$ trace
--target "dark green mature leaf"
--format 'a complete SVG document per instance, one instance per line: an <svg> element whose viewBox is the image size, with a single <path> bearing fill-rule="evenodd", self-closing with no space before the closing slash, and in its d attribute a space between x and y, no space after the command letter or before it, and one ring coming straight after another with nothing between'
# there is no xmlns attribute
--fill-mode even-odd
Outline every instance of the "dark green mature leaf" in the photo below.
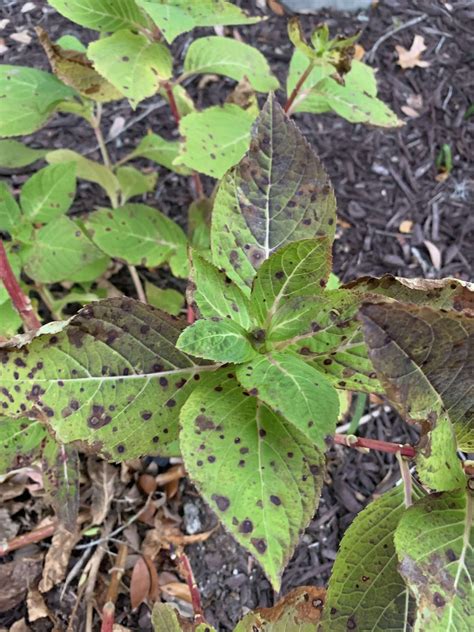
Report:
<svg viewBox="0 0 474 632"><path fill-rule="evenodd" d="M250 303L248 299L235 284L231 282L225 274L196 253L193 252L191 277L194 284L191 293L191 297L195 302L202 316L209 318L215 317L230 318L246 330L250 330L252 323L250 312Z"/></svg>
<svg viewBox="0 0 474 632"><path fill-rule="evenodd" d="M7 338L9 338L18 333L18 330L22 323L18 313L13 306L12 302L9 299L3 302L0 302L0 336Z"/></svg>
<svg viewBox="0 0 474 632"><path fill-rule="evenodd" d="M175 172L186 175L190 173L190 170L182 166L177 166L173 164L179 153L180 141L175 141L167 140L156 134L147 134L139 143L135 150L130 154L129 159L141 157L146 158Z"/></svg>
<svg viewBox="0 0 474 632"><path fill-rule="evenodd" d="M180 120L180 132L184 139L179 155L174 164L183 165L216 178L222 177L226 171L240 160L248 148L250 139L250 132L254 119L253 114L233 104L226 104L222 106L212 106L201 112L192 112Z"/></svg>
<svg viewBox="0 0 474 632"><path fill-rule="evenodd" d="M121 298L101 301L84 308L58 332L38 336L26 347L0 349L0 402L7 416L23 415L45 421L53 430L61 443L79 441L112 460L121 460L145 454L176 454L178 450L176 442L178 430L177 421L179 410L199 376L200 371L208 370L174 347L183 326L180 322L153 308L131 299Z"/></svg>
<svg viewBox="0 0 474 632"><path fill-rule="evenodd" d="M79 491L80 483L79 456L77 450L72 446L65 446L57 443L48 437L42 452L43 485L46 492L47 492L59 521L69 531L73 533L76 529L76 524L79 507Z"/></svg>
<svg viewBox="0 0 474 632"><path fill-rule="evenodd" d="M39 457L41 445L47 438L47 432L45 427L38 421L31 421L25 418L11 419L0 415L0 473L4 473L10 470L26 466L30 464Z"/></svg>
<svg viewBox="0 0 474 632"><path fill-rule="evenodd" d="M240 363L252 359L257 353L246 336L246 332L236 323L230 320L220 320L216 318L211 320L200 320L184 330L177 343L177 348L191 355L224 363Z"/></svg>
<svg viewBox="0 0 474 632"><path fill-rule="evenodd" d="M84 270L99 263L102 273L104 269L104 255L88 238L76 223L67 217L59 217L35 232L33 243L31 249L28 254L24 268L26 273L33 279L42 283L52 283L64 280L72 280L75 274L80 273L83 277ZM87 279L82 280L93 280L94 274Z"/></svg>
<svg viewBox="0 0 474 632"><path fill-rule="evenodd" d="M23 213L34 223L38 222L45 223L62 215L70 208L74 199L76 187L76 165L73 161L60 164L48 166L38 171L26 181L21 190L20 201Z"/></svg>
<svg viewBox="0 0 474 632"><path fill-rule="evenodd" d="M441 414L447 413L453 424L459 447L467 451L474 451L474 390L471 385L474 372L474 320L468 314L452 312L438 311L429 307L398 303L394 304L364 304L359 312L370 357L381 381L388 395L404 416L412 420L428 420L433 424Z"/></svg>
<svg viewBox="0 0 474 632"><path fill-rule="evenodd" d="M329 582L327 596L322 619L322 632L346 632L346 630L390 630L394 632L407 632L412 629L412 624L414 605L404 581L397 569L398 563L394 542L394 533L405 511L403 486L399 486L373 501L357 516L347 530L342 540Z"/></svg>
<svg viewBox="0 0 474 632"><path fill-rule="evenodd" d="M203 495L238 542L250 551L260 563L275 589L279 590L281 574L297 543L301 530L305 528L313 514L319 497L322 480L323 457L318 449L298 430L255 398L246 396L233 378L228 376L228 369L222 369L211 375L193 392L183 408L180 417L181 424L180 443L187 471Z"/></svg>
<svg viewBox="0 0 474 632"><path fill-rule="evenodd" d="M145 282L145 290L148 303L153 306L173 316L178 316L184 308L185 298L180 292L171 288L163 289L149 282Z"/></svg>
<svg viewBox="0 0 474 632"><path fill-rule="evenodd" d="M42 149L33 149L15 140L0 140L0 166L7 168L18 168L30 165L44 156L48 150Z"/></svg>
<svg viewBox="0 0 474 632"><path fill-rule="evenodd" d="M62 100L72 98L76 93L57 79L52 74L31 68L16 66L0 65L0 137L9 137L29 134L40 128L49 118L57 106Z"/></svg>
<svg viewBox="0 0 474 632"><path fill-rule="evenodd" d="M171 54L167 46L160 42L153 42L143 34L124 29L116 32L108 37L102 38L91 43L88 48L88 56L94 64L95 69L124 95L126 96L134 108L145 98L153 96L158 90L161 81L169 79L172 74L172 59Z"/></svg>
<svg viewBox="0 0 474 632"><path fill-rule="evenodd" d="M271 255L260 267L254 280L251 297L253 311L261 324L268 327L272 318L278 311L281 305L296 296L314 296L322 293L330 274L332 261L331 252L331 242L327 237L318 239L304 240L288 244Z"/></svg>
<svg viewBox="0 0 474 632"><path fill-rule="evenodd" d="M257 269L273 252L290 242L317 236L326 236L331 240L335 230L335 199L329 180L318 159L297 127L290 121L276 101L274 96L270 96L256 123L249 152L234 169L228 172L221 183L214 203L212 230L212 252L215 265L224 269L230 278L248 294Z"/></svg>
<svg viewBox="0 0 474 632"><path fill-rule="evenodd" d="M266 92L278 89L279 83L271 71L267 61L260 51L249 45L235 39L216 36L211 36L197 39L193 42L187 51L184 66L184 74L206 74L213 73L226 76L238 81L245 77L256 91Z"/></svg>
<svg viewBox="0 0 474 632"><path fill-rule="evenodd" d="M141 13L134 0L48 0L49 4L54 7L57 11L72 21L85 27L104 32L115 31L119 29L128 28L136 29L140 27L147 27L147 21L145 16Z"/></svg>
<svg viewBox="0 0 474 632"><path fill-rule="evenodd" d="M446 492L426 497L418 501L405 512L395 533L395 544L400 564L399 569L417 600L417 617L415 627L416 632L456 632L471 629L474 618L474 602L472 595L474 575L473 532L474 500L470 491L461 490L457 492Z"/></svg>
<svg viewBox="0 0 474 632"><path fill-rule="evenodd" d="M13 234L21 221L21 211L16 201L5 182L0 182L0 230Z"/></svg>
<svg viewBox="0 0 474 632"><path fill-rule="evenodd" d="M280 414L314 442L321 451L325 451L326 447L325 438L334 434L339 413L339 400L337 392L321 373L297 357L287 353L273 353L266 356L260 355L236 370L237 379L248 391Z"/></svg>
<svg viewBox="0 0 474 632"><path fill-rule="evenodd" d="M170 43L179 35L199 26L203 27L208 26L252 24L260 21L261 17L249 17L238 7L226 0L202 0L190 2L189 0L168 0L164 2L153 0L136 0L137 4L147 12L159 28L168 42Z"/></svg>
<svg viewBox="0 0 474 632"><path fill-rule="evenodd" d="M183 231L177 224L165 216L158 210L143 204L126 204L120 208L112 209L101 209L90 214L86 223L86 227L96 245L110 256L124 260L129 264L150 267L154 267L168 261L174 274L181 277L187 276L188 269L187 258L187 241Z"/></svg>

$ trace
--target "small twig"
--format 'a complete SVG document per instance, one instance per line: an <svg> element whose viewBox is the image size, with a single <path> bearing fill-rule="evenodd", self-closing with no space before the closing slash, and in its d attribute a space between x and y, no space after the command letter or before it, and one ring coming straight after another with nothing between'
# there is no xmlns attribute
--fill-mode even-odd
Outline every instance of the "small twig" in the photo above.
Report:
<svg viewBox="0 0 474 632"><path fill-rule="evenodd" d="M23 322L26 331L39 329L41 324L32 307L30 299L24 294L11 268L3 242L0 239L0 281L2 281L10 297L15 308L18 312Z"/></svg>
<svg viewBox="0 0 474 632"><path fill-rule="evenodd" d="M177 555L182 574L187 583L191 596L194 615L194 621L196 625L198 625L205 622L199 590L194 578L193 572L188 558L182 549L178 549Z"/></svg>
<svg viewBox="0 0 474 632"><path fill-rule="evenodd" d="M111 571L111 578L106 597L106 602L116 603L120 582L125 570L125 565L128 553L128 547L126 543L122 542L119 548L113 569Z"/></svg>
<svg viewBox="0 0 474 632"><path fill-rule="evenodd" d="M103 161L105 166L110 168L111 164L108 152L106 145L100 125L101 123L102 107L100 103L98 103L96 113L92 126L96 137Z"/></svg>
<svg viewBox="0 0 474 632"><path fill-rule="evenodd" d="M308 66L299 79L289 97L283 108L286 113L290 115L290 110L292 105L301 89L304 83L314 68L314 61L311 60Z"/></svg>
<svg viewBox="0 0 474 632"><path fill-rule="evenodd" d="M423 14L395 28L390 30L380 37L375 43L371 50L366 53L366 57L367 61L372 62L374 58L376 52L381 44L394 35L404 29L411 27L427 18L427 14Z"/></svg>
<svg viewBox="0 0 474 632"><path fill-rule="evenodd" d="M55 519L54 521L28 533L15 537L5 544L0 544L0 555L4 555L30 544L39 542L53 535L57 528L57 522Z"/></svg>
<svg viewBox="0 0 474 632"><path fill-rule="evenodd" d="M414 458L416 455L416 451L414 447L406 444L399 444L366 438L360 438L350 435L336 434L333 438L334 442L338 444L353 448L363 448L376 450L384 452L397 454L398 453L405 457Z"/></svg>
<svg viewBox="0 0 474 632"><path fill-rule="evenodd" d="M142 284L140 278L136 269L134 265L128 265L128 269L136 291L138 299L143 303L148 303L147 298Z"/></svg>
<svg viewBox="0 0 474 632"><path fill-rule="evenodd" d="M409 466L407 462L400 452L397 452L396 456L399 463L401 475L404 488L404 497L405 507L408 508L412 505L412 480Z"/></svg>

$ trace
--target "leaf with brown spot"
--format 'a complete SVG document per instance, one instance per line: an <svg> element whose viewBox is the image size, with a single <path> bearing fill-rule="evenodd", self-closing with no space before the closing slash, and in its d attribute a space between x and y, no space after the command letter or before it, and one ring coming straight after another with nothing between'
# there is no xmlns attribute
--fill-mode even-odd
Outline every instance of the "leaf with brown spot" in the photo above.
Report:
<svg viewBox="0 0 474 632"><path fill-rule="evenodd" d="M31 421L25 418L15 419L10 419L6 417L0 416L0 473L4 473L10 470L27 466L39 457L42 442L46 439L47 433L45 427L38 421Z"/></svg>
<svg viewBox="0 0 474 632"><path fill-rule="evenodd" d="M213 262L216 266L224 269L229 277L248 295L257 269L274 251L290 242L317 236L326 236L332 240L335 230L335 198L328 178L319 160L300 131L285 114L273 95L270 95L253 129L250 149L238 165L227 173L221 182L214 204L211 234Z"/></svg>
<svg viewBox="0 0 474 632"><path fill-rule="evenodd" d="M75 447L58 444L52 439L48 437L42 450L41 459L44 487L50 499L60 524L69 532L74 533L76 529L77 518L79 509L79 487L80 483L79 456Z"/></svg>
<svg viewBox="0 0 474 632"><path fill-rule="evenodd" d="M366 304L362 306L359 313L370 357L387 394L405 417L413 421L433 420L446 412L453 424L459 447L467 451L474 450L474 390L472 386L472 376L474 372L474 319L468 313L439 311L429 307L403 303L389 304Z"/></svg>
<svg viewBox="0 0 474 632"><path fill-rule="evenodd" d="M200 386L193 392L183 408L180 415L181 425L180 443L187 472L228 530L259 562L275 587L279 588L281 574L298 541L300 532L307 524L314 513L319 497L323 474L323 458L321 453L305 435L254 397L246 396L234 378L227 375L228 371L222 369L205 377Z"/></svg>

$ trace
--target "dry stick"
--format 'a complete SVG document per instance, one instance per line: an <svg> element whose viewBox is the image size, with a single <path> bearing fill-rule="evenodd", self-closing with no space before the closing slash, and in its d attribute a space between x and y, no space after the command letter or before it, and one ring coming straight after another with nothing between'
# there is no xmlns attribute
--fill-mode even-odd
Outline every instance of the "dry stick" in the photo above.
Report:
<svg viewBox="0 0 474 632"><path fill-rule="evenodd" d="M15 308L18 312L23 322L25 330L36 330L42 326L32 307L31 302L27 296L23 292L11 268L3 242L0 239L0 279L3 283L10 297Z"/></svg>
<svg viewBox="0 0 474 632"><path fill-rule="evenodd" d="M194 613L194 622L198 625L205 622L199 590L194 578L193 572L188 558L183 550L179 549L177 553L178 560L181 567L181 571L184 576L191 594L192 605Z"/></svg>
<svg viewBox="0 0 474 632"><path fill-rule="evenodd" d="M311 60L307 68L303 73L295 86L283 108L286 114L288 114L293 104L296 97L300 91L304 83L312 71L314 67L314 62Z"/></svg>
<svg viewBox="0 0 474 632"><path fill-rule="evenodd" d="M8 542L2 545L0 543L0 556L6 554L30 544L39 542L53 535L57 528L57 521L53 521L53 522L25 534L15 537Z"/></svg>
<svg viewBox="0 0 474 632"><path fill-rule="evenodd" d="M114 567L111 571L111 578L106 597L106 602L104 605L102 612L102 617L101 632L113 632L115 609L115 603L117 599L120 582L125 570L125 564L128 553L128 547L126 543L121 543L118 552Z"/></svg>
<svg viewBox="0 0 474 632"><path fill-rule="evenodd" d="M334 442L347 447L358 448L364 448L382 451L389 453L399 454L406 457L413 458L416 456L416 450L412 445L392 443L368 438L360 438L350 435L337 434L333 436Z"/></svg>
<svg viewBox="0 0 474 632"><path fill-rule="evenodd" d="M412 504L412 480L409 466L407 462L403 457L399 451L396 456L399 463L402 480L404 488L404 503L406 508L409 508Z"/></svg>

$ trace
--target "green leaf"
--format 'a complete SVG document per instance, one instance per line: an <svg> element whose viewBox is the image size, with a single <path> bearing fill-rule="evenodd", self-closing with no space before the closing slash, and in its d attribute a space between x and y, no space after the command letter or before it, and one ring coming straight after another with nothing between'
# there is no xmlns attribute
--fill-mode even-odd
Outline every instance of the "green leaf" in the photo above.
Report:
<svg viewBox="0 0 474 632"><path fill-rule="evenodd" d="M45 427L38 421L30 421L26 418L14 419L10 419L6 417L0 416L0 473L5 473L13 469L28 466L39 457L41 442L46 439L47 435Z"/></svg>
<svg viewBox="0 0 474 632"><path fill-rule="evenodd" d="M160 265L168 261L175 276L187 277L187 245L186 238L181 228L174 222L152 207L142 204L127 204L119 208L113 209L101 209L90 214L86 223L86 227L94 243L109 256L123 260L132 265L140 265L152 268Z"/></svg>
<svg viewBox="0 0 474 632"><path fill-rule="evenodd" d="M194 356L225 363L239 363L255 358L256 352L247 338L244 330L234 322L229 320L211 319L213 320L199 320L184 330L177 343L177 348L189 354Z"/></svg>
<svg viewBox="0 0 474 632"><path fill-rule="evenodd" d="M186 90L182 85L172 85L172 93L181 119L188 114L196 111L196 108L194 104L193 100L189 94ZM162 86L159 91L160 96L166 100L169 105L169 98L167 90Z"/></svg>
<svg viewBox="0 0 474 632"><path fill-rule="evenodd" d="M191 395L181 411L181 425L180 442L186 469L204 497L236 540L256 557L275 589L279 590L282 571L291 556L298 541L300 532L304 529L313 515L319 498L322 481L323 461L321 453L302 433L255 398L246 396L232 377L228 377L228 368L208 376Z"/></svg>
<svg viewBox="0 0 474 632"><path fill-rule="evenodd" d="M225 274L196 253L192 254L192 269L191 276L195 288L192 295L201 315L208 318L217 317L231 319L244 329L249 330L252 325L252 319L250 315L250 302L238 287L227 278Z"/></svg>
<svg viewBox="0 0 474 632"><path fill-rule="evenodd" d="M436 421L434 427L420 443L417 450L416 462L418 474L422 483L434 491L448 491L461 488L465 485L466 480L461 463L456 453L457 445L451 422L445 414Z"/></svg>
<svg viewBox="0 0 474 632"><path fill-rule="evenodd" d="M339 398L337 392L321 373L297 357L286 353L273 353L266 356L260 355L236 370L237 379L250 393L279 413L312 441L322 452L326 450L325 438L334 434L339 413Z"/></svg>
<svg viewBox="0 0 474 632"><path fill-rule="evenodd" d="M65 280L71 280L74 274L81 271L88 266L104 259L102 252L94 246L76 223L67 217L62 216L52 221L35 232L33 244L25 264L25 272L33 279L41 283L53 283Z"/></svg>
<svg viewBox="0 0 474 632"><path fill-rule="evenodd" d="M85 158L76 152L68 149L60 149L58 150L50 151L46 156L47 161L51 164L55 164L74 161L76 163L77 169L76 174L78 178L95 183L102 187L107 194L113 207L118 205L118 194L120 189L120 185L117 178L109 168L92 160Z"/></svg>
<svg viewBox="0 0 474 632"><path fill-rule="evenodd" d="M228 276L248 294L257 269L275 251L288 243L316 236L326 236L332 239L335 231L335 199L329 180L318 159L299 130L285 114L274 98L270 96L254 126L250 150L237 166L226 174L219 187L214 204L212 230L212 249L214 265L224 269Z"/></svg>
<svg viewBox="0 0 474 632"><path fill-rule="evenodd" d="M456 632L471 629L474 613L472 593L474 561L473 549L474 541L472 530L474 510L472 492L461 490L457 492L447 492L429 496L417 501L403 516L395 534L395 545L400 563L399 569L417 600L417 617L414 630L418 632Z"/></svg>
<svg viewBox="0 0 474 632"><path fill-rule="evenodd" d="M299 94L295 100L291 110L294 112L309 112L316 113L328 111L329 108L325 99L312 93L311 88L317 84L323 79L330 76L335 73L335 69L333 65L324 59L319 59L317 63L301 87ZM307 56L297 49L294 52L290 61L287 82L287 98L291 95L301 77L308 67L310 62Z"/></svg>
<svg viewBox="0 0 474 632"><path fill-rule="evenodd" d="M38 171L26 181L21 190L20 201L22 211L32 223L46 223L66 213L73 202L76 190L76 162L67 162L62 164L50 165Z"/></svg>
<svg viewBox="0 0 474 632"><path fill-rule="evenodd" d="M62 100L74 97L76 93L49 73L31 68L16 66L0 65L0 137L9 137L29 134L35 131L45 124L57 106Z"/></svg>
<svg viewBox="0 0 474 632"><path fill-rule="evenodd" d="M134 33L128 30L121 30L108 37L97 40L88 45L88 56L94 64L95 69L127 97L134 108L144 99L152 96L157 92L160 82L170 78L172 74L172 58L170 52L166 46L159 42L152 42L141 33Z"/></svg>
<svg viewBox="0 0 474 632"><path fill-rule="evenodd" d="M85 53L87 49L85 45L76 37L73 35L62 35L57 41L56 39L56 44L65 50L73 50L78 52Z"/></svg>
<svg viewBox="0 0 474 632"><path fill-rule="evenodd" d="M410 622L413 616L414 605L404 581L399 573L394 541L394 533L400 520L405 512L403 486L398 486L370 503L363 511L358 514L345 533L339 549L329 582L327 595L323 613L321 629L325 632L340 632L359 629L376 631L389 630L393 632L406 632L412 629Z"/></svg>
<svg viewBox="0 0 474 632"><path fill-rule="evenodd" d="M179 152L180 142L167 140L156 134L151 133L146 135L140 142L134 151L130 154L129 159L139 158L140 157L148 159L171 170L184 175L188 175L192 172L185 167L176 166L173 163Z"/></svg>
<svg viewBox="0 0 474 632"><path fill-rule="evenodd" d="M359 312L370 357L388 396L406 418L417 421L428 420L433 424L441 414L447 413L453 424L459 448L469 452L474 450L474 390L472 386L474 363L473 343L474 339L474 323L472 317L462 312L442 312L428 307L398 303L394 304L364 304Z"/></svg>
<svg viewBox="0 0 474 632"><path fill-rule="evenodd" d="M199 2L189 2L189 0L168 0L164 3L156 0L136 0L137 4L145 10L153 20L163 34L166 40L170 43L179 35L189 31L198 26L203 27L209 26L253 24L260 21L261 17L248 17L240 8L225 0L199 0Z"/></svg>
<svg viewBox="0 0 474 632"><path fill-rule="evenodd" d="M126 166L117 168L116 175L120 184L122 200L124 204L128 199L153 191L156 185L157 177L156 172L145 174L131 166Z"/></svg>
<svg viewBox="0 0 474 632"><path fill-rule="evenodd" d="M332 260L331 251L331 241L326 237L317 239L305 240L290 243L273 253L260 267L254 280L251 297L253 311L262 325L268 325L272 317L285 302L296 296L316 296L322 293L330 274Z"/></svg>
<svg viewBox="0 0 474 632"><path fill-rule="evenodd" d="M180 132L184 139L178 158L175 160L175 164L183 164L192 169L216 178L221 178L225 172L242 158L249 146L250 132L254 119L253 115L233 104L226 104L222 106L212 106L201 112L190 113L180 120Z"/></svg>
<svg viewBox="0 0 474 632"><path fill-rule="evenodd" d="M22 263L21 257L16 248L12 251L12 242L7 242L4 244L7 255L8 262L15 276L19 277L21 271ZM0 282L0 305L10 300L9 299L9 294L4 286L3 282ZM0 199L1 201L2 186L3 183L0 183ZM1 223L0 224L0 229L4 230ZM0 212L0 223L1 221L1 210ZM4 324L1 319L0 323ZM0 203L0 210L1 208L1 202Z"/></svg>
<svg viewBox="0 0 474 632"><path fill-rule="evenodd" d="M301 52L308 61L317 59L316 51L311 46L307 44L306 39L300 24L299 18L296 16L289 19L288 24L288 37L297 50Z"/></svg>
<svg viewBox="0 0 474 632"><path fill-rule="evenodd" d="M31 164L44 157L48 150L42 149L33 149L15 140L0 140L0 166L11 169L20 168Z"/></svg>
<svg viewBox="0 0 474 632"><path fill-rule="evenodd" d="M77 518L79 507L79 492L80 482L79 455L76 448L58 444L48 437L42 452L42 464L44 488L48 495L60 524L64 526L68 531L72 532L76 531Z"/></svg>
<svg viewBox="0 0 474 632"><path fill-rule="evenodd" d="M21 211L16 201L5 182L0 181L0 230L10 233L11 235L15 233L15 229L21 221Z"/></svg>
<svg viewBox="0 0 474 632"><path fill-rule="evenodd" d="M154 603L151 619L154 632L182 632L182 628L178 618L178 611L171 604L163 603Z"/></svg>
<svg viewBox="0 0 474 632"><path fill-rule="evenodd" d="M278 89L279 83L271 71L266 59L256 48L234 39L216 36L212 36L197 39L193 42L187 51L184 63L184 74L200 74L213 73L226 76L238 81L246 77L253 88L258 91L265 92Z"/></svg>
<svg viewBox="0 0 474 632"><path fill-rule="evenodd" d="M69 323L57 324L55 333L40 333L26 348L0 348L0 380L4 389L0 394L0 403L6 416L13 416L23 413L27 417L40 419L51 427L58 441L65 444L76 441L107 458L118 461L146 454L177 454L178 416L180 408L197 382L192 378L213 367L201 366L174 346L183 326L180 322L149 306L127 298L117 298L96 302L81 310Z"/></svg>
<svg viewBox="0 0 474 632"><path fill-rule="evenodd" d="M18 333L18 330L22 324L22 321L18 313L14 308L11 300L0 302L0 337L10 338Z"/></svg>
<svg viewBox="0 0 474 632"><path fill-rule="evenodd" d="M135 29L147 26L147 21L137 6L134 0L48 0L49 4L54 7L57 11L72 21L85 27L104 32L114 31L125 28L131 28Z"/></svg>
<svg viewBox="0 0 474 632"><path fill-rule="evenodd" d="M184 298L182 294L176 290L170 288L162 289L149 282L146 282L145 287L146 296L149 304L173 316L178 316L181 312L184 306Z"/></svg>
<svg viewBox="0 0 474 632"><path fill-rule="evenodd" d="M207 254L210 252L210 220L212 212L212 200L205 197L197 200L193 200L188 210L188 232L190 244L194 250Z"/></svg>

